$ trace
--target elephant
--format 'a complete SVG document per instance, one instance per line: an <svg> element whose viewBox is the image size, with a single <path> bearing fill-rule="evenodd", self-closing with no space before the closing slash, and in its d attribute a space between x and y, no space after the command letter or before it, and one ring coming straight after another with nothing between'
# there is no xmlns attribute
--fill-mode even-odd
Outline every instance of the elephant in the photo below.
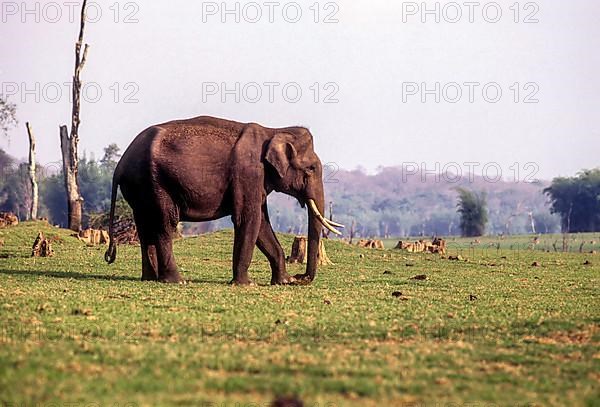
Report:
<svg viewBox="0 0 600 407"><path fill-rule="evenodd" d="M183 282L175 262L172 240L179 221L211 221L230 215L234 226L233 263L231 284L244 285L253 284L248 274L255 244L268 259L272 273L271 285L310 284L316 276L320 238L323 226L336 234L342 234L335 228L344 226L323 217L324 205L323 166L313 147L313 136L306 127L268 128L255 123L243 123L206 116L188 119L172 121L147 128L133 140L119 161L113 175L109 224L109 245L104 258L110 264L116 260L116 242L114 236L115 204L118 186L132 210L140 242L142 261L142 279L171 283ZM273 191L281 192L296 198L303 208L308 207L308 247L305 273L290 277L286 270L284 252L270 224L266 197Z"/></svg>

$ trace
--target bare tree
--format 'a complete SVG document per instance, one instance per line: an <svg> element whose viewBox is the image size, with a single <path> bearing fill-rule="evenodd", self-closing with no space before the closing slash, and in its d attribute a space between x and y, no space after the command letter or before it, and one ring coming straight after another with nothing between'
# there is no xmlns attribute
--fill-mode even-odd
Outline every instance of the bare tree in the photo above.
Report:
<svg viewBox="0 0 600 407"><path fill-rule="evenodd" d="M353 219L351 224L350 233L350 238L349 243L351 244L353 243L353 239L355 235L356 230L356 223L355 219Z"/></svg>
<svg viewBox="0 0 600 407"><path fill-rule="evenodd" d="M26 124L29 140L29 176L32 190L31 195L31 205L29 215L30 220L37 220L38 204L39 195L38 192L38 186L36 176L35 146L35 139L29 121Z"/></svg>
<svg viewBox="0 0 600 407"><path fill-rule="evenodd" d="M75 45L75 65L72 90L72 119L70 136L66 125L60 126L61 151L62 151L65 186L67 194L68 208L68 227L73 230L77 231L81 230L82 210L82 205L83 199L80 193L78 181L78 149L81 99L80 100L81 86L80 75L87 59L88 45L86 43L82 54L81 49L82 48L86 14L85 13L87 0L84 0L81 8L80 27L78 40Z"/></svg>
<svg viewBox="0 0 600 407"><path fill-rule="evenodd" d="M329 220L333 221L333 203L331 200L329 203ZM330 231L325 228L323 228L322 233L322 237L326 239L330 238L329 237Z"/></svg>
<svg viewBox="0 0 600 407"><path fill-rule="evenodd" d="M530 222L532 233L532 234L536 234L535 220L532 211L528 211L528 214Z"/></svg>

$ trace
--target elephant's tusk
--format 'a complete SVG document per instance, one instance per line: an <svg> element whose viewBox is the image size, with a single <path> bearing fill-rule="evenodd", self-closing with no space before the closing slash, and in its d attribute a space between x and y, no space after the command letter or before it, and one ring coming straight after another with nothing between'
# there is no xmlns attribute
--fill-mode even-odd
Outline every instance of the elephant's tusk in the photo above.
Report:
<svg viewBox="0 0 600 407"><path fill-rule="evenodd" d="M341 224L338 223L331 220L325 218L325 219L327 222L329 224L335 227L345 228L345 225Z"/></svg>
<svg viewBox="0 0 600 407"><path fill-rule="evenodd" d="M331 222L324 218L320 212L319 211L314 200L309 198L308 202L309 206L313 213L317 218L323 225L325 227L329 230L335 234L339 235L343 234L332 226L333 222ZM343 227L344 226L336 223L334 224L339 227Z"/></svg>

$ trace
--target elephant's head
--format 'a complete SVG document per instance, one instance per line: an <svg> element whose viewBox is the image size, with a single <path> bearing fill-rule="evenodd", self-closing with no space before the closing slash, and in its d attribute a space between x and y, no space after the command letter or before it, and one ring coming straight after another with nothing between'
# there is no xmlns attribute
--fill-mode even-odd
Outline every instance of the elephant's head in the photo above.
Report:
<svg viewBox="0 0 600 407"><path fill-rule="evenodd" d="M323 218L324 208L323 167L313 147L313 138L310 132L304 128L290 128L273 135L266 147L265 160L271 168L269 180L274 190L296 197L303 207L308 206L309 221L308 228L308 242L307 265L305 278L311 282L316 272L318 257L319 242L322 226L337 234L342 234L334 228L344 226Z"/></svg>

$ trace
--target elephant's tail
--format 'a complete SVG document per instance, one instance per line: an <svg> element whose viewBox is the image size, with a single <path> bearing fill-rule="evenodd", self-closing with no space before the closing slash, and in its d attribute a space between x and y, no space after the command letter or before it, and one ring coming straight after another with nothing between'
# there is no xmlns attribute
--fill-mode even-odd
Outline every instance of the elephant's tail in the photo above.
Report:
<svg viewBox="0 0 600 407"><path fill-rule="evenodd" d="M111 198L111 203L109 221L109 246L105 254L105 259L108 264L111 264L115 261L117 252L117 244L114 237L114 224L113 226L117 193L119 181L116 175L113 178Z"/></svg>

